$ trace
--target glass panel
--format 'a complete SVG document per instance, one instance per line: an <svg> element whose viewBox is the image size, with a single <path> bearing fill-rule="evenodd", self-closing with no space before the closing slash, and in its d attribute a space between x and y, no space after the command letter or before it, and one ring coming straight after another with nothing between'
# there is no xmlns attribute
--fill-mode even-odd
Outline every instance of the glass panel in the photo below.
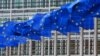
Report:
<svg viewBox="0 0 100 56"><path fill-rule="evenodd" d="M24 8L22 7L23 5L23 0L12 0L12 8Z"/></svg>

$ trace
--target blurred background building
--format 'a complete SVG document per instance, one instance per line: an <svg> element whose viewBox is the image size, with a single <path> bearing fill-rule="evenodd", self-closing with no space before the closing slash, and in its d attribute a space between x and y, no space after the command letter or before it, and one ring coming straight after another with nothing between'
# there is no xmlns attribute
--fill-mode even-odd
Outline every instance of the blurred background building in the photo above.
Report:
<svg viewBox="0 0 100 56"><path fill-rule="evenodd" d="M67 38L68 36L61 35L61 34L57 32L53 32L52 34L52 38L51 39L45 38L40 41L28 40L27 44L20 45L20 43L18 47L12 47L0 48L0 56L71 56L69 55L74 56L78 56L78 55L80 56L80 50L84 51L82 52L84 56L94 56L94 32L96 31L92 30L83 30L83 40L80 41L80 34L75 33L71 33L70 38L70 43L68 43L69 40ZM66 3L70 3L74 1L72 0L0 0L0 24L1 24L6 21L11 20L20 22L29 19L29 17L30 17L37 13L42 13L49 12L60 7L62 5ZM100 39L99 41L100 37L100 31L98 29L97 43L98 43L97 46L97 54L100 55ZM83 41L82 45L84 49L80 48L80 42ZM97 28L99 29L100 27L99 23L98 21L98 26ZM68 44L70 45L68 48ZM98 20L99 22L100 20Z"/></svg>

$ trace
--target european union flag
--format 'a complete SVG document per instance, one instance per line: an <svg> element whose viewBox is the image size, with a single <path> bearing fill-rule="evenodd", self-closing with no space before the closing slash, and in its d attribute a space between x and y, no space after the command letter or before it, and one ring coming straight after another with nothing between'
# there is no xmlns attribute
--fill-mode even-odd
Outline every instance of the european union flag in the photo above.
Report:
<svg viewBox="0 0 100 56"><path fill-rule="evenodd" d="M30 27L31 28L29 25L28 26L26 22L23 22L15 24L14 29L15 30L13 30L15 34L19 36L24 35L28 32L29 32Z"/></svg>
<svg viewBox="0 0 100 56"><path fill-rule="evenodd" d="M24 35L26 37L33 40L41 40L41 37L39 33L38 35L38 32L34 30L35 31L31 30L30 32L26 32L28 33Z"/></svg>
<svg viewBox="0 0 100 56"><path fill-rule="evenodd" d="M25 37L17 36L8 36L0 35L0 44L2 44L4 46L18 46L19 42L21 44L25 44L26 42L26 38Z"/></svg>
<svg viewBox="0 0 100 56"><path fill-rule="evenodd" d="M16 24L14 29L16 29L14 31L15 35L23 36L29 38L29 39L40 40L41 36L46 36L44 37L51 36L50 33L51 35L51 30L49 29L43 29L42 24L43 19L41 18L43 18L45 14L38 14L40 13L36 14L37 15L33 16L33 18L28 21L22 22L23 23L18 23Z"/></svg>
<svg viewBox="0 0 100 56"><path fill-rule="evenodd" d="M84 2L88 2L93 4L94 3L95 4L100 3L100 0L80 0L78 1Z"/></svg>
<svg viewBox="0 0 100 56"><path fill-rule="evenodd" d="M3 43L3 45L8 46L8 45L11 46L15 46L11 44L15 43L13 44L15 44L16 41L16 44L20 43L24 44L22 43L26 43L26 38L23 38L23 36L21 37L22 36L18 37L19 36L15 34L14 30L15 28L14 27L16 23L14 22L9 22L11 21L3 23L3 25L4 26L0 27L0 32L1 30L0 35L0 43ZM16 36L17 36L17 37L16 38ZM23 41L22 42L22 40L23 40ZM12 41L13 41L13 42L12 43ZM7 43L8 43L8 44L7 45Z"/></svg>
<svg viewBox="0 0 100 56"><path fill-rule="evenodd" d="M1 33L0 31L0 34L7 35L13 35L13 31L15 23L16 22L12 22L8 21L8 22L3 23L3 25L0 29Z"/></svg>
<svg viewBox="0 0 100 56"><path fill-rule="evenodd" d="M5 40L9 38L7 38L3 35L0 35L0 48L4 48L9 45L4 44L8 41Z"/></svg>
<svg viewBox="0 0 100 56"><path fill-rule="evenodd" d="M43 27L40 31L40 35L46 37L51 37L51 31L53 30L49 29L43 29Z"/></svg>
<svg viewBox="0 0 100 56"><path fill-rule="evenodd" d="M27 40L27 38L22 36L17 36L13 35L9 37L10 36L7 36L11 39L12 39L17 42L21 44L25 44Z"/></svg>
<svg viewBox="0 0 100 56"><path fill-rule="evenodd" d="M31 29L38 30L39 30L42 24L40 23L44 20L42 18L47 14L44 13L38 13L34 15L33 15L31 20L29 20L26 22L28 26L29 25L31 27L33 28Z"/></svg>
<svg viewBox="0 0 100 56"><path fill-rule="evenodd" d="M59 28L59 32L65 35L67 34L67 32L79 33L79 27L78 26L73 24L73 20L69 19L67 24L66 25L66 26L61 27L63 28Z"/></svg>
<svg viewBox="0 0 100 56"><path fill-rule="evenodd" d="M30 31L26 33L28 34L22 35L30 39L37 40L41 40L41 36L47 37L51 37L51 30L47 29L40 28L42 29L38 30L29 29Z"/></svg>
<svg viewBox="0 0 100 56"><path fill-rule="evenodd" d="M89 0L84 0L84 2L80 1L77 5L73 6L74 9L73 10L78 12L76 13L80 13L80 16L82 14L84 16L92 15L93 16L97 14L100 9L100 5L99 7L100 3L95 2L97 1ZM99 12L99 14L100 14L100 13Z"/></svg>
<svg viewBox="0 0 100 56"><path fill-rule="evenodd" d="M71 4L67 4L69 5L65 5L60 8L60 9L53 11L52 10L50 14L49 12L46 16L44 16L43 26L45 30L47 27L47 29L56 30L62 33L63 34L67 34L67 32L79 32L79 27L76 27L76 24L74 27L74 24L70 23L69 22L70 18L71 20L71 14L68 9L67 7ZM75 16L75 12L73 15ZM73 18L75 18L74 16ZM77 18L77 17L76 16L76 18ZM75 31L75 29L76 29L76 30Z"/></svg>
<svg viewBox="0 0 100 56"><path fill-rule="evenodd" d="M4 38L4 37L0 35L0 48L5 48L7 46L5 45L4 44L6 38Z"/></svg>
<svg viewBox="0 0 100 56"><path fill-rule="evenodd" d="M72 24L76 25L77 27L81 27L85 29L94 29L94 17L93 16L89 16L85 17L77 16L78 15L74 16L72 14L71 21L72 19ZM73 12L73 14L74 14L74 13ZM76 12L76 14L77 14L77 13ZM78 20L77 21L77 19L78 19Z"/></svg>
<svg viewBox="0 0 100 56"><path fill-rule="evenodd" d="M0 42L2 45L2 43L4 40L5 39L7 39L5 43L8 43L8 45L12 45L12 46L14 45L10 43L13 43L17 45L19 44L17 43L24 43L26 42L26 38L23 37L26 37L30 39L39 40L41 40L41 36L50 37L51 37L51 31L54 30L61 32L63 34L67 34L67 32L79 32L79 26L83 27L85 29L93 29L94 25L93 20L94 17L99 16L100 16L100 1L98 0L94 1L96 0L78 0L72 3L66 4L62 6L60 7L62 8L49 12L51 13L43 13L45 14L38 13L32 17L33 18L29 20L24 22L19 23L13 22L5 22L1 28L0 29L1 32L0 33L2 37L3 41ZM21 41L22 40L24 41Z"/></svg>
<svg viewBox="0 0 100 56"><path fill-rule="evenodd" d="M5 48L7 46L2 43L0 43L0 48Z"/></svg>
<svg viewBox="0 0 100 56"><path fill-rule="evenodd" d="M6 46L10 47L14 47L18 46L18 41L17 41L13 39L8 39L10 38L6 39L4 43L2 43Z"/></svg>
<svg viewBox="0 0 100 56"><path fill-rule="evenodd" d="M76 0L76 1L70 4L68 4L68 6L65 6L71 14L72 13L74 7L79 3L79 0ZM67 4L66 5L67 5Z"/></svg>
<svg viewBox="0 0 100 56"><path fill-rule="evenodd" d="M94 17L88 17L84 19L81 23L82 23L81 26L83 28L87 30L90 29L94 29Z"/></svg>
<svg viewBox="0 0 100 56"><path fill-rule="evenodd" d="M93 18L96 17L100 17L100 8L99 4L100 6L100 1L99 0L93 1L95 0L79 0L78 3L74 2L73 4L68 7L69 10L71 10L71 19L72 19L74 24L76 25L77 23L77 26L80 26L84 28L85 29L93 29L94 25L93 22ZM72 7L72 5L73 5L73 6ZM69 8L70 6L70 9ZM75 22L76 22L76 23L75 24ZM87 27L87 25L88 25L88 26Z"/></svg>
<svg viewBox="0 0 100 56"><path fill-rule="evenodd" d="M70 32L79 33L80 31L79 30L79 26L78 28L76 23L76 25L73 24L73 20L70 19L68 22L68 27L66 27L68 32Z"/></svg>
<svg viewBox="0 0 100 56"><path fill-rule="evenodd" d="M48 15L45 15L43 19L44 19L43 23L41 24L43 24L43 28L46 29L56 30L60 27L62 27L66 25L68 20L68 11L64 8L60 8L60 9L52 11L49 13L46 14Z"/></svg>
<svg viewBox="0 0 100 56"><path fill-rule="evenodd" d="M7 46L11 46L10 47L12 46L15 47L19 45L17 44L25 44L26 42L26 38L25 37L17 36L7 36L10 38L6 38L4 43L3 44Z"/></svg>

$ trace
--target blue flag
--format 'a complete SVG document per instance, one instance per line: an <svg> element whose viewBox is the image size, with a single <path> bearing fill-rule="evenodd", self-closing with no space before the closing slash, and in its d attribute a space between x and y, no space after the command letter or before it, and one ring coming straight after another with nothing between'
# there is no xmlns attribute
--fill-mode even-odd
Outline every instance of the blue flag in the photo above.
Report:
<svg viewBox="0 0 100 56"><path fill-rule="evenodd" d="M85 21L82 21L81 27L87 30L90 29L94 29L94 18L92 17L88 17L83 20Z"/></svg>
<svg viewBox="0 0 100 56"><path fill-rule="evenodd" d="M2 27L0 27L0 35L1 37L0 37L0 42L2 45L9 46L11 45L11 46L14 46L15 43L16 42L17 45L18 43L26 43L26 39L20 36L19 38L14 36L19 36L14 33L14 30L15 28L14 27L16 23L15 22L5 22ZM15 39L14 41L13 39ZM8 45L7 43L9 43ZM10 41L10 40L12 40ZM22 40L24 40L22 41ZM17 41L16 41L17 40ZM13 41L13 42L12 41ZM3 43L3 44L2 43ZM13 43L14 43L14 44ZM12 44L13 44L13 45Z"/></svg>
<svg viewBox="0 0 100 56"><path fill-rule="evenodd" d="M0 29L0 34L7 35L13 35L13 31L15 23L16 22L12 22L8 21L8 22L3 23L3 25Z"/></svg>
<svg viewBox="0 0 100 56"><path fill-rule="evenodd" d="M39 32L31 30L30 32L26 32L28 33L24 35L26 37L33 40L41 40L41 38L40 34L37 33Z"/></svg>
<svg viewBox="0 0 100 56"><path fill-rule="evenodd" d="M73 22L71 22L75 25L83 27L85 29L93 29L94 27L94 26L93 22L94 24L93 19L95 17L100 17L100 8L99 4L100 6L100 1L98 0L94 1L96 0L77 0L77 1L69 5L69 7L67 7L70 13L68 13L72 16L70 17ZM88 25L90 26L87 26Z"/></svg>
<svg viewBox="0 0 100 56"><path fill-rule="evenodd" d="M16 24L14 30L15 28L14 34L15 32L15 35L23 36L28 38L31 39L29 38L36 40L40 40L41 36L48 37L46 36L51 36L51 30L49 29L43 29L42 25L41 24L42 20L43 21L42 17L46 14L37 14L34 16L33 17L31 20L20 23L18 23ZM35 33L34 34L34 32L35 32ZM28 37L28 35L29 35L29 36Z"/></svg>
<svg viewBox="0 0 100 56"><path fill-rule="evenodd" d="M14 33L20 35L18 36L25 35L28 31L29 33L29 29L32 27L29 26L24 22L20 23L17 23L14 27Z"/></svg>
<svg viewBox="0 0 100 56"><path fill-rule="evenodd" d="M32 19L31 19L27 21L26 20L27 26L28 24L31 28L32 26L32 29L37 30L39 30L42 24L40 23L44 20L42 18L47 14L44 13L38 13L32 16Z"/></svg>

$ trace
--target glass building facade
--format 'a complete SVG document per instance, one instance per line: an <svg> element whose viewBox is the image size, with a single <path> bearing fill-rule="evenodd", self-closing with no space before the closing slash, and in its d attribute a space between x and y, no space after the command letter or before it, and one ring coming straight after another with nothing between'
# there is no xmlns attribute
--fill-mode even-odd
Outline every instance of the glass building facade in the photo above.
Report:
<svg viewBox="0 0 100 56"><path fill-rule="evenodd" d="M18 46L19 47L12 47L0 48L0 56L59 56L57 55L62 56L81 56L80 54L80 50L84 51L82 52L84 56L94 56L94 32L96 31L92 30L83 30L83 38L82 42L83 42L82 44L83 48L80 48L80 34L75 33L71 33L70 38L70 45L68 42L69 41L68 38L67 40L68 36L61 35L59 32L55 32L55 30L52 34L52 35L51 39L45 38L41 40L43 41L26 40L28 41L27 44L23 44ZM66 3L70 3L74 1L72 0L0 0L0 24L2 25L3 22L10 20L17 21L19 22L27 20L27 19L37 13L42 13L49 12L60 7L62 5ZM100 55L100 35L99 37L100 32L98 29L97 44L97 54ZM100 20L98 20L98 27L96 28L100 29ZM69 50L68 46L69 44L70 48ZM71 55L68 55L69 54Z"/></svg>
<svg viewBox="0 0 100 56"><path fill-rule="evenodd" d="M73 0L49 0L51 1L47 0L11 0L13 1L9 0L1 0L0 3L0 9L3 9L1 8L6 9L10 9L12 7L9 5L13 4L12 5L13 10L15 8L28 8L41 7L48 7L50 5L48 3L50 2L51 3L50 6L55 7L56 6L57 7L62 5L62 4L66 3L66 1L72 2L71 1Z"/></svg>

